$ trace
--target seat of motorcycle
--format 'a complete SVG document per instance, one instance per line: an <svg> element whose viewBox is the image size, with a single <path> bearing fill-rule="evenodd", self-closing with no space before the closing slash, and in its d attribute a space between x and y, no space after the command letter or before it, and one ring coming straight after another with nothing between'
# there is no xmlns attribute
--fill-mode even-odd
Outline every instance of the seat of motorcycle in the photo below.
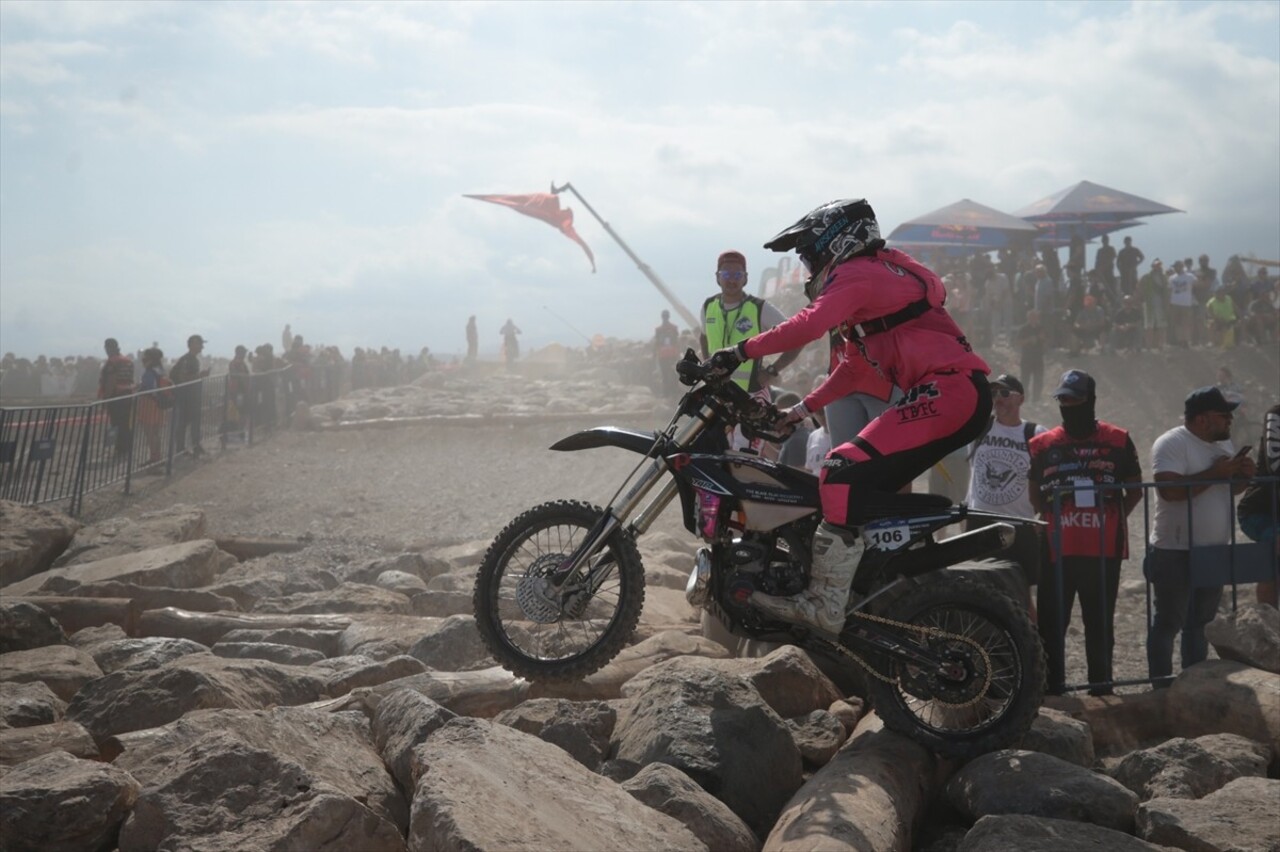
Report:
<svg viewBox="0 0 1280 852"><path fill-rule="evenodd" d="M949 510L954 504L947 496L929 493L912 493L902 494L877 492L860 501L856 509L860 522L889 518L901 518L933 514Z"/></svg>

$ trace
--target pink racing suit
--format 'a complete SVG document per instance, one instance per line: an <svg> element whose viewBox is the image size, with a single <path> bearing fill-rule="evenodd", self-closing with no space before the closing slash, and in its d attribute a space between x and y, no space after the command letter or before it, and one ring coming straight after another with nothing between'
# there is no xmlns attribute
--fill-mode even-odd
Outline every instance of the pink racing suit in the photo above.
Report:
<svg viewBox="0 0 1280 852"><path fill-rule="evenodd" d="M865 427L856 438L831 450L820 476L820 492L826 521L847 526L861 522L863 508L880 492L896 492L949 453L977 438L991 411L987 363L971 349L962 332L943 307L947 290L936 274L901 251L884 249L840 264L828 276L815 302L782 324L745 342L742 350L751 358L792 350L837 327L845 339L844 358L826 381L803 400L810 411L857 390L887 398L886 387L895 385L906 390L903 399Z"/></svg>

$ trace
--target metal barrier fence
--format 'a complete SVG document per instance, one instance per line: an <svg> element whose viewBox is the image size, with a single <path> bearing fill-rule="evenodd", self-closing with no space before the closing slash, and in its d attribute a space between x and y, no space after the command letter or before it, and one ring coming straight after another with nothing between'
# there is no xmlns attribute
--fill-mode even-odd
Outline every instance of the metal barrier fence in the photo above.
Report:
<svg viewBox="0 0 1280 852"><path fill-rule="evenodd" d="M257 438L287 424L300 390L288 367L256 374L227 374L86 404L0 409L0 498L32 505L68 500L67 513L76 516L82 509L84 495L122 482L127 495L137 474L172 474L175 456L208 452L204 442L215 441L220 449L234 443L252 444Z"/></svg>
<svg viewBox="0 0 1280 852"><path fill-rule="evenodd" d="M1075 509L1062 506L1065 495L1079 493L1077 488L1061 487L1052 492L1052 534L1044 550L1047 556L1040 581L1040 631L1049 660L1050 693L1087 690L1095 694L1108 694L1114 687L1148 684L1166 686L1175 675L1151 675L1153 655L1163 657L1167 650L1152 647L1152 628L1156 609L1152 578L1152 561L1156 550L1151 542L1157 490L1181 490L1190 498L1193 489L1203 486L1255 484L1275 486L1280 477L1272 476L1247 480L1200 480L1176 483L1160 482L1097 484L1091 482L1083 489L1100 508L1110 501L1120 507L1119 516L1123 518L1123 491L1140 488L1143 523L1142 550L1130 551L1128 559L1142 559L1146 606L1148 678L1114 679L1070 684L1065 681L1066 634L1070 614L1064 610L1077 589L1081 590L1081 619L1084 625L1086 649L1091 640L1103 643L1109 672L1114 646L1114 616L1119 584L1119 560L1110 571L1106 555L1098 555L1096 572L1087 569L1094 556L1080 557L1065 565L1061 551L1064 522ZM1181 655L1197 655L1195 638L1204 627L1196 613L1196 590L1207 590L1201 597L1216 612L1220 604L1220 590L1230 586L1232 612L1238 608L1238 585L1276 580L1280 564L1280 551L1274 538L1268 542L1250 541L1241 531L1236 515L1235 496L1228 487L1216 493L1207 491L1191 499L1171 503L1178 511L1184 511L1188 540L1174 549L1187 551L1185 578L1174 582L1184 582L1189 600L1181 619ZM1227 542L1196 542L1195 537L1195 512L1208 512L1212 500L1227 500L1228 506L1217 505L1218 511L1228 510L1230 532ZM1095 600L1106 601L1106 617L1100 622L1084 617L1083 584L1096 581ZM1106 547L1119 532L1102 511L1093 516L1104 519L1097 527L1098 554L1106 554ZM1269 521L1274 530L1280 513L1275 491L1271 491ZM1133 515L1125 523L1127 541ZM1170 648L1170 663L1179 650Z"/></svg>

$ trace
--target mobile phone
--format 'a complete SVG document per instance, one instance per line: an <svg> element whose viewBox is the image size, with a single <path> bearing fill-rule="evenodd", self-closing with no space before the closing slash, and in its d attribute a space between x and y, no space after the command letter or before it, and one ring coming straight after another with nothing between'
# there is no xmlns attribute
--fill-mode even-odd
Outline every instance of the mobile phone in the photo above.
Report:
<svg viewBox="0 0 1280 852"><path fill-rule="evenodd" d="M1236 452L1234 459L1238 459L1248 455L1252 451L1253 447L1246 445Z"/></svg>

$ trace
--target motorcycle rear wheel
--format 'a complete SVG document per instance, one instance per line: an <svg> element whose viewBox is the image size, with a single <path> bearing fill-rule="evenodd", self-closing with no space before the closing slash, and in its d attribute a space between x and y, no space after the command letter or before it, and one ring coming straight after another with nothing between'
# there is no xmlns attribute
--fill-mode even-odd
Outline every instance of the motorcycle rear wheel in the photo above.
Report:
<svg viewBox="0 0 1280 852"><path fill-rule="evenodd" d="M582 502L561 500L542 504L519 515L499 533L484 555L474 588L473 603L477 627L484 642L501 665L521 677L540 682L570 682L579 680L610 662L624 646L637 626L644 599L644 570L634 538L621 528L611 534L593 564L607 558L612 561L612 571L576 617L564 612L550 621L541 613L530 614L516 596L522 582L526 584L559 568L581 543L603 513L602 509Z"/></svg>
<svg viewBox="0 0 1280 852"><path fill-rule="evenodd" d="M977 643L986 654L985 658L967 643L938 638L924 640L931 650L961 662L965 675L954 680L939 678L899 660L886 660L877 668L894 682L869 677L867 687L875 709L887 728L902 733L942 756L966 760L991 751L1016 745L1032 724L1044 699L1045 663L1039 638L1023 607L992 586L967 577L943 573L897 598L880 616L965 637Z"/></svg>

